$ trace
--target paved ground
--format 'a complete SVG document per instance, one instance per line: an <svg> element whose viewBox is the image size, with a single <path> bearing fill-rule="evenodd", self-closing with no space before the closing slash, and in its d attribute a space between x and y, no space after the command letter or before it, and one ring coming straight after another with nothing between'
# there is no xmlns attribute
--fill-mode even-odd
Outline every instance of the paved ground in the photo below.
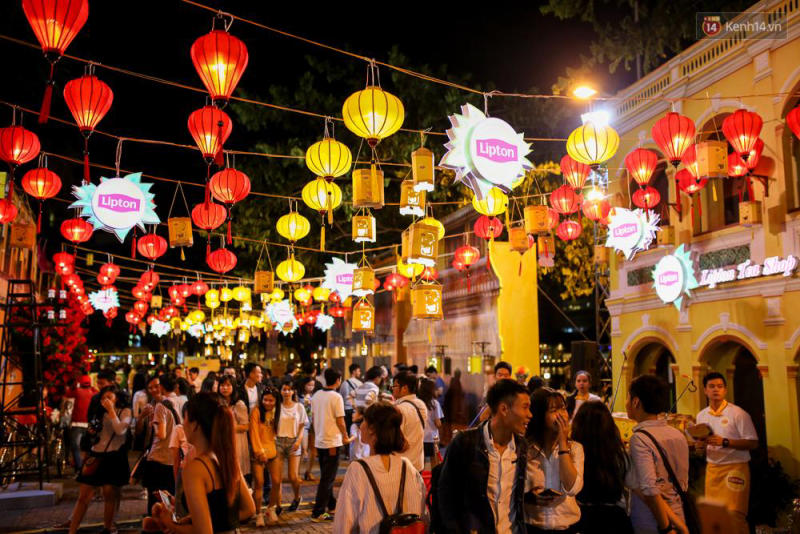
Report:
<svg viewBox="0 0 800 534"><path fill-rule="evenodd" d="M68 519L78 495L78 484L72 479L53 480L64 484L64 496L54 507L2 512L0 516L0 533L64 533L69 529L56 527ZM312 523L309 518L316 490L316 482L303 482L301 488L302 503L298 511L291 513L284 511L279 517L279 523L273 526L257 529L251 524L242 526L243 532L298 533L332 533L332 525ZM141 517L145 513L146 503L141 486L126 486L123 491L117 522L120 534L140 533ZM102 529L103 502L98 499L91 504L84 519L80 533L99 533ZM293 493L289 484L284 484L283 489L284 506L288 505ZM346 469L346 462L342 462L336 484L337 489ZM313 474L318 478L318 471Z"/></svg>

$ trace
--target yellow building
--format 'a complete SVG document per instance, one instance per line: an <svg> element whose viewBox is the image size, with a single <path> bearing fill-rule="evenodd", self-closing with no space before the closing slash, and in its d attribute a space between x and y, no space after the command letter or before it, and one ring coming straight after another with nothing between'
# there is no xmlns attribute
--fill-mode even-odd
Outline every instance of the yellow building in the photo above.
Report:
<svg viewBox="0 0 800 534"><path fill-rule="evenodd" d="M620 393L614 409L622 412L629 380L641 373L658 373L670 381L676 398L692 379L699 387L696 392L687 391L676 404L678 413L695 414L706 405L701 382L703 374L714 369L727 375L731 400L749 411L772 456L781 460L790 473L800 474L800 411L798 407L798 365L800 361L800 280L795 272L733 280L695 289L679 310L657 298L650 275L654 265L681 244L692 252L699 281L703 270L719 268L737 273L737 266L749 260L753 264L800 256L800 142L784 123L787 113L800 103L800 5L797 0L764 1L750 9L758 21L784 23L785 36L777 39L755 39L753 33L724 31L715 38L704 38L616 96L611 112L622 141L616 156L609 163L610 189L618 204L627 206L632 187L622 160L628 152L639 146L657 151L662 158L652 183L661 192L662 204L675 203L675 169L664 160L650 133L654 123L671 109L695 121L698 141L722 138L721 123L727 115L742 107L758 113L764 121L761 137L765 145L761 162L755 172L768 178L768 196L759 180L751 183L763 222L746 226L739 223L741 179L714 179L693 199L682 193L680 214L674 205L662 210L662 225L672 227L674 237L662 232L662 243L626 262L621 256L611 257L611 294L607 302L611 317L614 383L621 378Z"/></svg>

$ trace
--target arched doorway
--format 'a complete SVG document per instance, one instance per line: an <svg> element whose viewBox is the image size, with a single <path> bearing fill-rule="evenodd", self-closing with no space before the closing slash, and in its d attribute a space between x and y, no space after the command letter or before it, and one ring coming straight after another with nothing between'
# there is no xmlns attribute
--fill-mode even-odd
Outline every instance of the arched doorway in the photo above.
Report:
<svg viewBox="0 0 800 534"><path fill-rule="evenodd" d="M671 365L675 363L675 359L668 347L661 343L656 341L651 341L642 346L634 356L633 361L633 378L643 374L650 374L658 376L664 380L669 386L670 394L670 407L675 404L676 396L676 382Z"/></svg>

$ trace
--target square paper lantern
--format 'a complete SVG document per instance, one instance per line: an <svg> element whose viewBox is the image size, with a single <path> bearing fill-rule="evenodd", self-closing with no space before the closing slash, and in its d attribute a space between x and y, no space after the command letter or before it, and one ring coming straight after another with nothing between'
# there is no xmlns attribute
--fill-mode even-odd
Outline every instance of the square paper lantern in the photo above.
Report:
<svg viewBox="0 0 800 534"><path fill-rule="evenodd" d="M353 205L354 209L369 208L381 209L384 205L384 176L383 171L379 170L374 165L367 169L358 169L354 170L352 175L353 193Z"/></svg>
<svg viewBox="0 0 800 534"><path fill-rule="evenodd" d="M432 151L424 147L421 147L411 153L412 165L412 174L414 191L434 191L434 155Z"/></svg>
<svg viewBox="0 0 800 534"><path fill-rule="evenodd" d="M695 144L696 156L696 165L698 177L721 178L727 178L728 174L728 162L727 143L724 141L707 141Z"/></svg>
<svg viewBox="0 0 800 534"><path fill-rule="evenodd" d="M10 246L14 248L33 249L35 245L36 237L36 225L32 224L12 224L9 238Z"/></svg>
<svg viewBox="0 0 800 534"><path fill-rule="evenodd" d="M529 247L529 243L527 234L523 226L509 227L509 241L511 250L522 253L525 253Z"/></svg>
<svg viewBox="0 0 800 534"><path fill-rule="evenodd" d="M374 217L370 215L357 215L352 217L352 240L358 243L363 242L375 242L376 238L376 221Z"/></svg>
<svg viewBox="0 0 800 534"><path fill-rule="evenodd" d="M162 296L160 295L153 295L151 298L150 303L150 307L153 308L161 308L162 306Z"/></svg>
<svg viewBox="0 0 800 534"><path fill-rule="evenodd" d="M374 293L374 289L375 275L373 270L368 267L360 267L353 270L352 293L361 298Z"/></svg>
<svg viewBox="0 0 800 534"><path fill-rule="evenodd" d="M423 216L425 212L426 200L426 193L424 190L420 191L414 191L414 182L411 180L405 180L401 183L400 212L403 215Z"/></svg>
<svg viewBox="0 0 800 534"><path fill-rule="evenodd" d="M375 311L373 306L365 299L361 299L353 306L352 323L352 332L363 332L371 334L374 330L375 322Z"/></svg>
<svg viewBox="0 0 800 534"><path fill-rule="evenodd" d="M662 226L657 234L657 243L659 247L665 247L672 246L675 241L675 228L672 226Z"/></svg>
<svg viewBox="0 0 800 534"><path fill-rule="evenodd" d="M401 244L403 248L403 257L406 263L415 263L433 267L435 265L438 254L438 228L421 222L418 222L411 225L407 230L407 237L401 236Z"/></svg>
<svg viewBox="0 0 800 534"><path fill-rule="evenodd" d="M761 201L745 201L739 203L739 220L741 225L748 227L762 222L762 218Z"/></svg>
<svg viewBox="0 0 800 534"><path fill-rule="evenodd" d="M190 217L172 217L168 219L168 232L169 244L171 248L178 247L191 246L193 245L192 222Z"/></svg>
<svg viewBox="0 0 800 534"><path fill-rule="evenodd" d="M412 310L412 318L417 319L430 319L439 320L443 318L442 295L442 286L436 282L432 284L419 284L410 289Z"/></svg>
<svg viewBox="0 0 800 534"><path fill-rule="evenodd" d="M254 293L259 294L272 293L274 286L274 273L271 271L255 271L254 280Z"/></svg>
<svg viewBox="0 0 800 534"><path fill-rule="evenodd" d="M596 265L604 265L608 263L608 253L609 249L603 245L595 245L594 250L593 263Z"/></svg>
<svg viewBox="0 0 800 534"><path fill-rule="evenodd" d="M547 206L541 205L529 205L524 208L524 228L526 233L531 234L536 234L549 231L548 224L548 210Z"/></svg>

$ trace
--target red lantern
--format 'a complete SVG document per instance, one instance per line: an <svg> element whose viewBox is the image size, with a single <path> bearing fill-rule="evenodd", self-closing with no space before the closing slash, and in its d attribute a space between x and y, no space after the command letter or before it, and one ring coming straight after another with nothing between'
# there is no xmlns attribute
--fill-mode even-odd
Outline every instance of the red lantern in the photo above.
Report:
<svg viewBox="0 0 800 534"><path fill-rule="evenodd" d="M681 159L682 164L684 165L685 169L689 171L692 175L697 176L699 172L697 164L696 153L696 144L693 144L688 147Z"/></svg>
<svg viewBox="0 0 800 534"><path fill-rule="evenodd" d="M707 183L707 178L698 179L687 169L683 169L676 174L676 180L680 189L691 196L691 195L700 191Z"/></svg>
<svg viewBox="0 0 800 534"><path fill-rule="evenodd" d="M582 209L584 215L592 221L598 221L607 217L611 207L609 202L605 199L598 199L596 200L586 200L583 202Z"/></svg>
<svg viewBox="0 0 800 534"><path fill-rule="evenodd" d="M307 324L311 324L313 325L316 321L316 315L312 312L314 311L309 311L304 317L306 325Z"/></svg>
<svg viewBox="0 0 800 534"><path fill-rule="evenodd" d="M10 199L7 198L0 200L0 224L4 224L9 223L14 221L18 213L18 209L13 203Z"/></svg>
<svg viewBox="0 0 800 534"><path fill-rule="evenodd" d="M165 254L168 246L166 239L153 233L147 234L138 239L137 249L142 256L152 261L153 261Z"/></svg>
<svg viewBox="0 0 800 534"><path fill-rule="evenodd" d="M659 192L654 188L650 186L646 186L635 191L632 196L633 204L640 208L647 210L653 209L661 200ZM684 171L689 172L684 169L680 172Z"/></svg>
<svg viewBox="0 0 800 534"><path fill-rule="evenodd" d="M179 284L178 287L180 296L184 298L185 299L191 296L192 294L192 286L188 284Z"/></svg>
<svg viewBox="0 0 800 534"><path fill-rule="evenodd" d="M758 165L764 146L764 142L759 137L745 160L747 166L750 171L753 171Z"/></svg>
<svg viewBox="0 0 800 534"><path fill-rule="evenodd" d="M117 265L109 262L101 266L99 270L100 274L112 279L112 284L116 279L118 275L119 277L120 271L120 267Z"/></svg>
<svg viewBox="0 0 800 534"><path fill-rule="evenodd" d="M180 287L179 285L173 285L169 287L168 292L170 299L174 301L174 300L182 297Z"/></svg>
<svg viewBox="0 0 800 534"><path fill-rule="evenodd" d="M477 236L486 240L494 239L500 236L503 230L503 225L501 221L495 217L490 217L482 214L476 221L474 225L474 231Z"/></svg>
<svg viewBox="0 0 800 534"><path fill-rule="evenodd" d="M57 194L61 187L61 181L57 174L46 168L41 167L29 171L22 177L22 187L27 193L39 201L39 212L37 222L37 232L41 232L42 201L51 198Z"/></svg>
<svg viewBox="0 0 800 534"><path fill-rule="evenodd" d="M109 320L113 320L117 316L118 308L116 307L112 307L107 310L103 313L105 317Z"/></svg>
<svg viewBox="0 0 800 534"><path fill-rule="evenodd" d="M787 114L786 118L786 122L790 129L799 140L800 138L800 105L793 109Z"/></svg>
<svg viewBox="0 0 800 534"><path fill-rule="evenodd" d="M344 317L346 311L344 307L339 306L335 306L329 309L330 313L330 314L335 317L341 318Z"/></svg>
<svg viewBox="0 0 800 534"><path fill-rule="evenodd" d="M746 161L751 151L754 147L759 137L763 124L761 117L756 113L748 111L744 109L739 109L724 119L722 126L723 133L728 141L739 156Z"/></svg>
<svg viewBox="0 0 800 534"><path fill-rule="evenodd" d="M79 296L86 294L84 288L82 284L76 284L72 286L71 285L70 290L74 295ZM81 300L83 299L78 299Z"/></svg>
<svg viewBox="0 0 800 534"><path fill-rule="evenodd" d="M152 315L148 315L146 321L148 325L148 326L152 326L153 323L157 320L156 316Z"/></svg>
<svg viewBox="0 0 800 534"><path fill-rule="evenodd" d="M462 271L466 268L463 263L458 260L454 258L451 263L452 267L458 271Z"/></svg>
<svg viewBox="0 0 800 534"><path fill-rule="evenodd" d="M439 275L438 270L434 267L425 267L425 268L419 277L426 281L433 281L438 279Z"/></svg>
<svg viewBox="0 0 800 534"><path fill-rule="evenodd" d="M654 151L638 148L627 154L624 161L627 169L634 181L641 186L647 186L657 165L658 156Z"/></svg>
<svg viewBox="0 0 800 534"><path fill-rule="evenodd" d="M204 230L208 233L207 240L207 246L206 255L210 254L210 245L211 231L219 227L226 219L227 215L227 211L224 206L215 203L210 200L199 204L194 207L191 214L194 224L199 228Z"/></svg>
<svg viewBox="0 0 800 534"><path fill-rule="evenodd" d="M102 286L106 286L111 284L115 281L113 279L101 273L97 275L97 279L98 283Z"/></svg>
<svg viewBox="0 0 800 534"><path fill-rule="evenodd" d="M470 245L463 245L455 250L454 255L454 260L462 265L467 269L474 264L480 259L480 253L478 249Z"/></svg>
<svg viewBox="0 0 800 534"><path fill-rule="evenodd" d="M176 306L181 306L185 304L185 298L179 295L175 296L171 298L171 303L175 305Z"/></svg>
<svg viewBox="0 0 800 534"><path fill-rule="evenodd" d="M94 314L94 309L89 302L85 302L80 306L80 310L83 314L87 316L92 314L93 312Z"/></svg>
<svg viewBox="0 0 800 534"><path fill-rule="evenodd" d="M0 158L8 164L12 171L18 166L26 163L32 160L39 154L41 146L37 135L21 126L9 126L11 127L0 128Z"/></svg>
<svg viewBox="0 0 800 534"><path fill-rule="evenodd" d="M235 254L229 250L224 248L220 248L207 255L207 263L212 270L221 274L227 273L235 267L237 262L237 258Z"/></svg>
<svg viewBox="0 0 800 534"><path fill-rule="evenodd" d="M140 316L134 311L130 311L126 313L125 318L126 322L130 323L131 325L135 325L139 323L140 319Z"/></svg>
<svg viewBox="0 0 800 534"><path fill-rule="evenodd" d="M332 291L329 296L329 301L333 303L340 303L341 301L341 297L337 291Z"/></svg>
<svg viewBox="0 0 800 534"><path fill-rule="evenodd" d="M75 259L74 255L64 252L59 252L54 254L52 258L57 268L59 268L65 265L74 265Z"/></svg>
<svg viewBox="0 0 800 534"><path fill-rule="evenodd" d="M163 308L161 313L163 313L164 317L168 320L174 317L179 315L179 310L174 306L170 306Z"/></svg>
<svg viewBox="0 0 800 534"><path fill-rule="evenodd" d="M576 190L582 189L591 169L588 165L579 162L575 160L569 155L565 155L560 162L560 166L565 182Z"/></svg>
<svg viewBox="0 0 800 534"><path fill-rule="evenodd" d="M72 274L62 275L62 281L67 287L71 287L74 285L82 283L78 275L73 273Z"/></svg>
<svg viewBox="0 0 800 534"><path fill-rule="evenodd" d="M50 64L50 72L39 118L39 123L46 123L49 117L52 95L54 67L57 62L85 23L88 17L88 0L23 0L22 5L24 13L39 42L46 59Z"/></svg>
<svg viewBox="0 0 800 534"><path fill-rule="evenodd" d="M143 288L148 292L155 288L158 284L160 280L160 276L156 272L152 270L148 270L140 276L140 283Z"/></svg>
<svg viewBox="0 0 800 534"><path fill-rule="evenodd" d="M191 290L194 295L199 296L203 296L209 289L207 284L201 280L196 280L191 286Z"/></svg>
<svg viewBox="0 0 800 534"><path fill-rule="evenodd" d="M396 289L405 287L409 282L408 278L399 273L392 273L385 279L384 284L384 288L389 291Z"/></svg>
<svg viewBox="0 0 800 534"><path fill-rule="evenodd" d="M654 140L671 164L677 167L684 153L693 142L696 130L693 121L687 117L674 112L668 112L665 116L657 121L654 125L651 131Z"/></svg>
<svg viewBox="0 0 800 534"><path fill-rule="evenodd" d="M132 294L134 298L138 299L143 301L149 299L149 292L143 287L139 286L135 286L132 290Z"/></svg>
<svg viewBox="0 0 800 534"><path fill-rule="evenodd" d="M567 219L560 223L556 230L556 235L564 241L568 241L573 240L579 237L582 231L582 228L581 224L573 220Z"/></svg>
<svg viewBox="0 0 800 534"><path fill-rule="evenodd" d="M92 75L86 75L70 81L64 87L64 99L84 138L84 146L83 175L84 183L89 183L90 179L89 152L88 145L89 137L97 125L107 113L113 101L113 93L109 86Z"/></svg>
<svg viewBox="0 0 800 534"><path fill-rule="evenodd" d="M196 70L213 101L218 105L227 103L248 64L248 52L244 42L222 30L212 30L211 32L197 39L193 44L190 51L191 58Z"/></svg>
<svg viewBox="0 0 800 534"><path fill-rule="evenodd" d="M62 234L64 238L76 244L86 242L91 238L93 231L93 225L81 218L74 218L63 221L60 228Z"/></svg>
<svg viewBox="0 0 800 534"><path fill-rule="evenodd" d="M191 113L188 120L188 129L209 166L216 158L221 157L224 143L232 132L232 122L226 113L213 106L206 106Z"/></svg>
<svg viewBox="0 0 800 534"><path fill-rule="evenodd" d="M577 212L580 208L582 199L580 195L575 192L574 189L567 185L563 185L555 190L550 195L550 202L552 207L557 213L565 215Z"/></svg>
<svg viewBox="0 0 800 534"><path fill-rule="evenodd" d="M210 181L210 189L212 194L218 201L222 202L228 206L228 216L227 239L228 244L232 244L231 227L231 221L232 205L244 199L250 193L250 180L246 174L235 169L227 168L214 174Z"/></svg>
<svg viewBox="0 0 800 534"><path fill-rule="evenodd" d="M137 300L133 306L134 311L141 316L144 316L149 308L148 303L142 300Z"/></svg>
<svg viewBox="0 0 800 534"><path fill-rule="evenodd" d="M746 163L736 152L729 154L728 161L728 177L741 177L746 175L749 171L748 167Z"/></svg>

